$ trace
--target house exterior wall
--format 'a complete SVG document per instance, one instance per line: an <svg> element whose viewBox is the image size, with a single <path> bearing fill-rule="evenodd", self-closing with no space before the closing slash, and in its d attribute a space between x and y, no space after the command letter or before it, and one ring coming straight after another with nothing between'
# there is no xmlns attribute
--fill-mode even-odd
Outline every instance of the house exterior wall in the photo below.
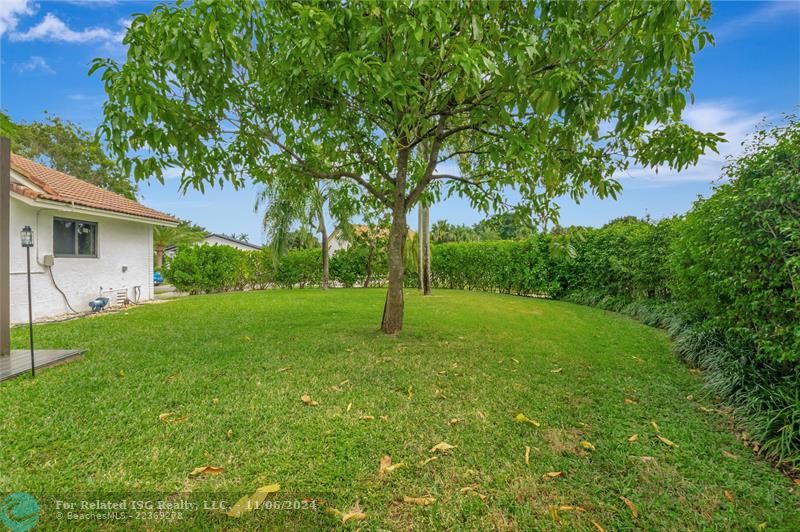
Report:
<svg viewBox="0 0 800 532"><path fill-rule="evenodd" d="M140 302L153 298L152 226L147 223L118 219L63 210L54 210L31 206L12 197L10 208L10 301L12 324L28 322L26 263L26 250L20 246L19 231L27 224L34 230L34 245L31 249L32 304L34 320L66 314L70 311L55 286L43 262L44 255L53 255L53 217L97 222L97 258L55 257L52 273L59 288L63 290L73 308L80 312L89 310L88 303L99 295L101 288L105 290L126 288L130 299L134 298L133 286L141 286Z"/></svg>
<svg viewBox="0 0 800 532"><path fill-rule="evenodd" d="M349 242L340 238L336 234L331 236L328 243L329 249L329 254L332 255L338 251L343 250L347 250L350 246Z"/></svg>

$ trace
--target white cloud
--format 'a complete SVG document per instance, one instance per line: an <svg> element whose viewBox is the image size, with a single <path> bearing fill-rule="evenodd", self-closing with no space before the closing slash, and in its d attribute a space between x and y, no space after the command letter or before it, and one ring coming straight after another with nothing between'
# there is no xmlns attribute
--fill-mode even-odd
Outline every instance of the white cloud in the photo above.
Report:
<svg viewBox="0 0 800 532"><path fill-rule="evenodd" d="M2 0L0 3L0 38L8 31L12 31L16 28L20 16L28 15L33 13L28 0Z"/></svg>
<svg viewBox="0 0 800 532"><path fill-rule="evenodd" d="M27 62L15 65L15 70L20 73L39 71L48 74L55 74L55 71L49 66L44 58L40 56L31 56Z"/></svg>
<svg viewBox="0 0 800 532"><path fill-rule="evenodd" d="M118 38L116 33L106 28L100 27L88 28L77 31L69 28L61 19L49 12L40 23L34 26L25 32L14 32L10 34L11 41L34 41L38 40L73 43L102 42L114 41Z"/></svg>
<svg viewBox="0 0 800 532"><path fill-rule="evenodd" d="M656 170L638 167L620 173L617 177L622 180L632 180L651 183L704 182L708 183L719 180L722 176L722 170L727 161L740 155L743 149L742 143L748 140L758 124L765 118L766 114L744 112L731 103L720 102L691 105L683 112L683 120L694 129L704 132L723 133L727 142L716 145L719 153L709 151L700 157L696 165L677 172L666 167L660 167Z"/></svg>

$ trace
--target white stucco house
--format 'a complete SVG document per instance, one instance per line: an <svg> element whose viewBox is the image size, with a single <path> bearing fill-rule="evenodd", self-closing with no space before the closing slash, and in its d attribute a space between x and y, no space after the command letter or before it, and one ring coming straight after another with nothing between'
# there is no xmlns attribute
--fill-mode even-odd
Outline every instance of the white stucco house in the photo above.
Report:
<svg viewBox="0 0 800 532"><path fill-rule="evenodd" d="M253 251L261 249L261 247L250 243L246 241L233 238L224 234L208 233L202 240L196 243L196 245L201 245L205 244L210 245L222 245L232 247L244 251ZM173 258L177 250L177 246L169 246L164 249L164 254Z"/></svg>
<svg viewBox="0 0 800 532"><path fill-rule="evenodd" d="M175 226L179 221L171 216L146 207L137 202L19 156L11 154L9 226L10 236L9 254L10 268L10 320L12 324L26 322L28 318L26 267L26 250L20 245L20 232L25 225L33 229L34 245L31 249L32 305L34 320L89 310L88 303L102 294L110 299L112 305L127 300L135 302L153 299L153 225Z"/></svg>

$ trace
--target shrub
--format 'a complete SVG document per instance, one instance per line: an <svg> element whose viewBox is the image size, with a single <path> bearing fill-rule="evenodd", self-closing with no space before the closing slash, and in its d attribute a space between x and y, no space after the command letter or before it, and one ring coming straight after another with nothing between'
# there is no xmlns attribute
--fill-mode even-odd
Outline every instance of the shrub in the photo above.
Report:
<svg viewBox="0 0 800 532"><path fill-rule="evenodd" d="M365 247L352 246L346 249L342 249L333 254L330 260L330 273L331 279L345 287L352 287L363 282L366 276L367 258L368 251Z"/></svg>
<svg viewBox="0 0 800 532"><path fill-rule="evenodd" d="M759 358L772 361L800 361L800 123L765 134L775 143L748 153L726 169L731 182L719 186L710 198L697 202L682 224L672 255L672 287L685 312L694 320L725 332L728 341L751 345Z"/></svg>
<svg viewBox="0 0 800 532"><path fill-rule="evenodd" d="M312 248L310 249L301 249L289 251L287 254L280 258L275 279L276 283L283 287L291 288L296 286L303 288L308 285L318 285L321 281L322 259L321 248Z"/></svg>
<svg viewBox="0 0 800 532"><path fill-rule="evenodd" d="M274 284L276 280L276 266L272 251L266 247L257 251L243 252L243 278L245 286L255 289L264 289Z"/></svg>
<svg viewBox="0 0 800 532"><path fill-rule="evenodd" d="M242 270L243 252L228 246L215 246L205 244L192 246L180 246L175 255L167 264L167 278L178 290L192 293L224 291L243 287Z"/></svg>

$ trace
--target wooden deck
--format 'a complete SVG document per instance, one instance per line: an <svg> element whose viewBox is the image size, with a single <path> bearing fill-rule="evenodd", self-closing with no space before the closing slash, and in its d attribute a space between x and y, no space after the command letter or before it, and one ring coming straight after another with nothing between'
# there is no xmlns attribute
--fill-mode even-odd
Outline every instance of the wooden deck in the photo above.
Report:
<svg viewBox="0 0 800 532"><path fill-rule="evenodd" d="M12 350L10 355L4 356L0 356L0 381L9 379L24 373L29 373L31 368L30 354L30 350ZM81 356L85 349L73 349L69 350L53 349L37 349L34 353L35 367L37 372L42 368L69 361Z"/></svg>

